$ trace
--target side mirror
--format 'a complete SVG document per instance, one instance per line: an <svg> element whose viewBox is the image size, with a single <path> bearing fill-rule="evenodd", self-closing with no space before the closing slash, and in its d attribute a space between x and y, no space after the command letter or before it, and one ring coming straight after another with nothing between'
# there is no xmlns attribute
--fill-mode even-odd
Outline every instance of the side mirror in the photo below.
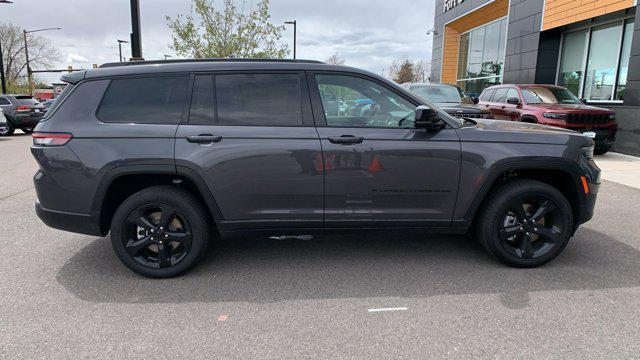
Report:
<svg viewBox="0 0 640 360"><path fill-rule="evenodd" d="M511 97L507 99L507 103L514 105L520 105L521 103L520 99L516 97Z"/></svg>
<svg viewBox="0 0 640 360"><path fill-rule="evenodd" d="M475 96L471 97L471 99L474 104L478 104L479 102L479 98Z"/></svg>
<svg viewBox="0 0 640 360"><path fill-rule="evenodd" d="M435 131L439 130L443 128L445 124L440 118L437 111L427 106L421 105L416 108L415 113L415 128L423 128L429 131Z"/></svg>

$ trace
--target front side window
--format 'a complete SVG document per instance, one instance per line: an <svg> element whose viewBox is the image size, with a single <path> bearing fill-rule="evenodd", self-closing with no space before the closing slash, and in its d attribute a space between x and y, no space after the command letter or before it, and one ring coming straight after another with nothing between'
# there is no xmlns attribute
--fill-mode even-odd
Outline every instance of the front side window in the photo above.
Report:
<svg viewBox="0 0 640 360"><path fill-rule="evenodd" d="M549 87L529 87L522 90L522 93L525 103L530 104L578 104L582 102L572 93L568 90L563 88Z"/></svg>
<svg viewBox="0 0 640 360"><path fill-rule="evenodd" d="M185 101L188 78L184 76L165 76L118 79L111 80L97 112L97 117L103 122L149 124L176 124L180 122Z"/></svg>
<svg viewBox="0 0 640 360"><path fill-rule="evenodd" d="M220 125L262 126L302 126L302 112L300 76L296 73L285 73L281 74L241 74L215 75L218 121Z"/></svg>
<svg viewBox="0 0 640 360"><path fill-rule="evenodd" d="M380 127L403 128L413 128L415 105L398 94L375 82L358 77L342 75L316 75L316 78L325 115L327 126L344 127ZM350 105L345 107L340 106L341 102Z"/></svg>
<svg viewBox="0 0 640 360"><path fill-rule="evenodd" d="M507 93L506 98L507 100L511 98L515 98L519 99L518 91L516 89L510 88Z"/></svg>

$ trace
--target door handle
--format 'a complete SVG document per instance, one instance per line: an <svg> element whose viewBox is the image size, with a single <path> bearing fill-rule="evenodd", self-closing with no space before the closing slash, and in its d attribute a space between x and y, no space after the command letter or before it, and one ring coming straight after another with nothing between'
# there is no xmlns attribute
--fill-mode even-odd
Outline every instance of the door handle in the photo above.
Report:
<svg viewBox="0 0 640 360"><path fill-rule="evenodd" d="M352 135L343 135L339 137L329 137L328 139L331 143L336 144L359 144L363 142L365 138L361 137L356 137Z"/></svg>
<svg viewBox="0 0 640 360"><path fill-rule="evenodd" d="M217 142L219 142L222 140L222 136L216 136L209 134L199 134L201 135L186 136L186 140L191 143L206 144Z"/></svg>

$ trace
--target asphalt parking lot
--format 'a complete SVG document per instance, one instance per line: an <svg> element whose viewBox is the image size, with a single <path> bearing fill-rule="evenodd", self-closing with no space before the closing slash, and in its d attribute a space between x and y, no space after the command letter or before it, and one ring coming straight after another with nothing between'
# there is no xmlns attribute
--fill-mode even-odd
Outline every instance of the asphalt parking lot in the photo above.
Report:
<svg viewBox="0 0 640 360"><path fill-rule="evenodd" d="M638 220L640 190L606 180L601 187L595 218L580 229L564 253L554 262L539 269L517 270L498 265L467 236L327 236L308 241L247 239L215 246L201 266L183 277L169 280L150 280L137 276L119 263L107 239L67 233L45 227L32 210L35 194L31 178L37 166L29 151L30 136L21 135L0 139L0 205L3 220L0 225L0 305L0 358L211 358L326 359L529 358L640 358L640 224Z"/></svg>

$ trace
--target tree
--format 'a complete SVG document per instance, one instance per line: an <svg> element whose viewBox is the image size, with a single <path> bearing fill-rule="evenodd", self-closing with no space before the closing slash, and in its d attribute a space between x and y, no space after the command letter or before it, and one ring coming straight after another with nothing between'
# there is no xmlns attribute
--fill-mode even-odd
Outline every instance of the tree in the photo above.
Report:
<svg viewBox="0 0 640 360"><path fill-rule="evenodd" d="M191 15L179 15L175 18L166 17L168 26L172 32L172 43L170 47L180 56L195 58L284 58L288 53L288 47L279 43L284 26L275 26L270 21L269 0L258 0L255 10L250 10L246 15L244 10L248 1L242 0L240 11L234 4L233 0L222 0L222 10L217 10L212 0L193 0Z"/></svg>
<svg viewBox="0 0 640 360"><path fill-rule="evenodd" d="M8 23L0 23L0 41L2 44L2 48L6 80L7 85L9 89L24 89L27 85L26 60L24 48L24 42L23 31L18 26ZM44 69L49 68L59 59L59 54L48 39L36 34L28 34L29 56L31 69Z"/></svg>
<svg viewBox="0 0 640 360"><path fill-rule="evenodd" d="M415 77L413 69L414 64L408 57L403 59L395 59L392 63L390 69L390 75L392 78L392 80L399 84L410 82L414 82Z"/></svg>
<svg viewBox="0 0 640 360"><path fill-rule="evenodd" d="M324 62L331 65L339 65L341 66L345 64L345 59L341 58L337 53L335 53Z"/></svg>

